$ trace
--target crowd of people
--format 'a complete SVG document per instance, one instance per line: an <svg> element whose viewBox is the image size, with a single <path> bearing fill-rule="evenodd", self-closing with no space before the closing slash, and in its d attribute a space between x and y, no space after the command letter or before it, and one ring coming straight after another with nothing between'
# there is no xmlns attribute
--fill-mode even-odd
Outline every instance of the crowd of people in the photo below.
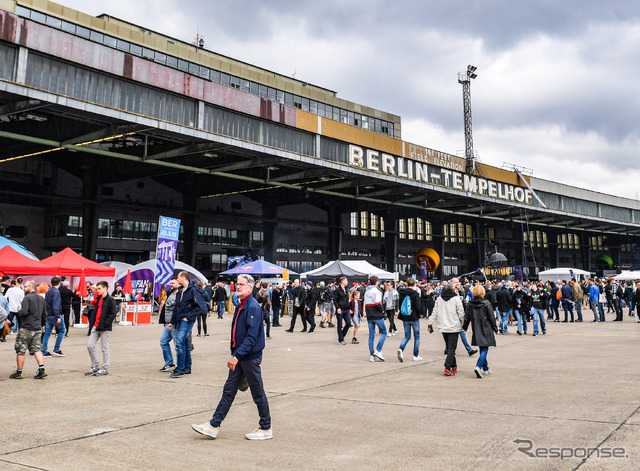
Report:
<svg viewBox="0 0 640 471"><path fill-rule="evenodd" d="M419 282L410 277L401 282L381 281L374 275L366 282L350 282L344 277L328 282L257 283L250 275L240 275L236 283L204 283L191 281L189 272L180 272L159 295L159 322L164 325L160 340L164 364L160 371L171 373L170 378L180 378L192 374L192 330L197 321L197 337L208 336L207 317L215 313L222 320L226 312L233 312L231 335L231 358L228 362L229 374L221 400L210 422L191 426L197 432L215 439L237 391L250 389L260 416L259 428L246 437L259 440L272 438L268 401L264 392L259 368L266 339L271 339L271 329L281 327L282 315L290 315L289 333L294 333L297 320L301 320L303 333L313 334L317 328L336 328L337 343L345 346L352 326L351 344L359 344L358 331L363 322L367 322L369 362L385 362L383 349L388 336L395 336L401 323L405 334L396 351L397 361L405 362L404 351L413 337L412 360L420 362L420 319L427 319L427 331L433 334L435 325L442 336L445 348L444 376L454 377L459 369L455 358L459 338L470 357L480 352L474 370L477 379L492 374L487 358L488 348L496 345L496 335L508 335L511 326L517 335L528 335L532 323L532 336L546 335L549 322L583 322L588 308L593 315L592 323L606 322L605 313L615 312L614 322L623 322L623 308L639 323L640 282L622 284L614 280L565 281L460 281L456 278L438 283ZM38 366L35 379L46 378L45 358L56 356L63 357L62 344L68 328L81 314L76 308L80 301L77 287L73 292L64 278L53 277L50 284L3 277L0 292L0 314L1 340L6 341L7 335L15 334L16 370L10 377L21 380L27 351L34 356ZM102 281L87 285L86 309L82 314L88 318L87 347L90 363L86 376L104 376L109 374L110 362L109 340L120 303L128 299L117 285L110 296L108 282ZM53 350L49 352L49 340L55 331L56 338ZM102 365L96 351L98 339L101 343ZM469 326L473 329L470 345L466 335ZM172 341L175 349L175 361L171 346Z"/></svg>

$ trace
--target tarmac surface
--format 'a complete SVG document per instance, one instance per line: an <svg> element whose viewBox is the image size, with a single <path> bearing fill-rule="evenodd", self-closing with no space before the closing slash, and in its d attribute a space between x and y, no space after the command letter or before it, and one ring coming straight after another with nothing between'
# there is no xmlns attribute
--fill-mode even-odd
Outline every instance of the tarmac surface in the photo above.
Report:
<svg viewBox="0 0 640 471"><path fill-rule="evenodd" d="M162 325L115 326L111 339L111 371L106 377L84 377L89 365L86 329L72 329L61 345L66 357L46 359L47 379L33 380L37 367L34 357L27 357L22 381L8 379L15 368L14 335L0 345L0 393L5 408L0 421L0 470L203 470L259 469L272 470L393 470L397 469L478 470L638 470L640 466L640 324L626 315L623 322L590 323L589 311L584 323L547 323L547 335L534 336L517 336L514 325L507 336L498 336L498 347L489 349L488 362L494 374L478 380L473 372L477 356L469 357L460 342L458 348L458 374L454 377L443 376L443 337L436 332L430 336L422 320L420 362L412 361L412 340L405 350L405 363L395 357L403 333L387 338L383 351L387 361L369 363L366 326L358 335L361 344L338 345L335 329L318 329L314 334L284 332L291 322L287 316L273 332L263 356L263 379L270 403L274 440L253 442L243 436L257 427L258 415L249 392L239 393L215 441L191 431L190 424L208 422L218 402L227 373L231 316L208 318L210 337L196 338L194 327L193 375L173 380L159 370L163 363L159 342Z"/></svg>

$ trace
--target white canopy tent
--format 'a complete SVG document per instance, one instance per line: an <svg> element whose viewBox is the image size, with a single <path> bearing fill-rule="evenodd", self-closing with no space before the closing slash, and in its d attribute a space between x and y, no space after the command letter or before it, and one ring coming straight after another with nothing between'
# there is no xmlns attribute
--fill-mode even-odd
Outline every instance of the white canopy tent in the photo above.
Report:
<svg viewBox="0 0 640 471"><path fill-rule="evenodd" d="M554 281L559 280L569 280L572 278L576 278L576 280L581 281L582 279L586 279L590 277L591 273L587 271L575 268L561 267L542 271L538 273L539 279L544 281L545 280L550 280Z"/></svg>
<svg viewBox="0 0 640 471"><path fill-rule="evenodd" d="M618 281L627 281L640 280L640 270L636 270L632 271L627 271L623 272L618 275L617 275L613 278Z"/></svg>
<svg viewBox="0 0 640 471"><path fill-rule="evenodd" d="M348 277L362 279L368 278L372 276L376 276L383 280L396 280L396 274L383 270L363 260L340 260L330 262L317 269L301 274L301 279L316 278L335 278L343 275Z"/></svg>

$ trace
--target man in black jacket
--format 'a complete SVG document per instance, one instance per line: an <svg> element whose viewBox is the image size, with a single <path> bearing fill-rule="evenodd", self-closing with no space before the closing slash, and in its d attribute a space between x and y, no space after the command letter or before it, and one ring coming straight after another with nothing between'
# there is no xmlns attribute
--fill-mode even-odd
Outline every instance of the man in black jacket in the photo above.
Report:
<svg viewBox="0 0 640 471"><path fill-rule="evenodd" d="M338 340L340 344L345 345L346 343L344 339L351 325L351 316L349 300L349 295L346 289L348 282L346 277L341 277L337 287L334 292L334 303L336 310ZM344 321L344 328L342 324Z"/></svg>
<svg viewBox="0 0 640 471"><path fill-rule="evenodd" d="M316 326L315 319L315 313L319 298L320 290L320 286L313 287L312 283L308 281L307 285L311 287L306 291L305 306L305 312L306 320L309 325L309 334L313 334Z"/></svg>
<svg viewBox="0 0 640 471"><path fill-rule="evenodd" d="M27 281L24 286L24 290L26 294L22 302L21 307L17 314L19 321L19 328L15 343L15 349L17 356L17 368L16 372L10 375L10 379L22 379L23 375L22 371L25 359L25 354L27 350L35 356L39 369L34 379L44 379L47 375L44 365L41 340L46 322L46 313L45 302L43 298L37 294L36 289L35 281Z"/></svg>
<svg viewBox="0 0 640 471"><path fill-rule="evenodd" d="M67 338L70 326L70 317L71 307L72 301L75 295L69 288L69 280L63 281L58 289L60 294L61 304L61 309L65 324L66 329L65 336Z"/></svg>
<svg viewBox="0 0 640 471"><path fill-rule="evenodd" d="M84 375L89 376L98 376L109 375L110 359L109 341L112 328L112 324L115 319L117 310L115 301L108 293L109 284L105 281L101 281L96 284L95 299L92 301L93 307L88 315L90 332L87 347L91 361L91 369ZM95 345L100 338L103 361L102 368L99 368L99 359L96 353Z"/></svg>
<svg viewBox="0 0 640 471"><path fill-rule="evenodd" d="M306 292L305 288L301 286L299 281L297 278L292 285L291 294L291 298L293 302L293 312L290 327L286 332L293 332L297 316L301 317L303 325L302 333L307 331L307 322L305 318L304 311Z"/></svg>
<svg viewBox="0 0 640 471"><path fill-rule="evenodd" d="M511 315L512 305L512 295L510 290L505 281L497 294L497 304L498 316L500 320L500 333L504 335L508 334L507 329L509 317Z"/></svg>

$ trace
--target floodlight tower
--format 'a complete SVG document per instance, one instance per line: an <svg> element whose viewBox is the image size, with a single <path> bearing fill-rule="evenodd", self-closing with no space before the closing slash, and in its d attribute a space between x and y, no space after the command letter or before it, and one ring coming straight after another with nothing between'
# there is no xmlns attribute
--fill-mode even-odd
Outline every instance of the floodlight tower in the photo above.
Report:
<svg viewBox="0 0 640 471"><path fill-rule="evenodd" d="M477 67L468 64L466 71L458 73L458 81L463 87L463 105L464 117L465 139L465 157L467 160L466 170L468 174L473 174L475 171L475 166L476 160L473 148L472 129L472 116L471 109L470 86L470 80L477 77L476 71Z"/></svg>

